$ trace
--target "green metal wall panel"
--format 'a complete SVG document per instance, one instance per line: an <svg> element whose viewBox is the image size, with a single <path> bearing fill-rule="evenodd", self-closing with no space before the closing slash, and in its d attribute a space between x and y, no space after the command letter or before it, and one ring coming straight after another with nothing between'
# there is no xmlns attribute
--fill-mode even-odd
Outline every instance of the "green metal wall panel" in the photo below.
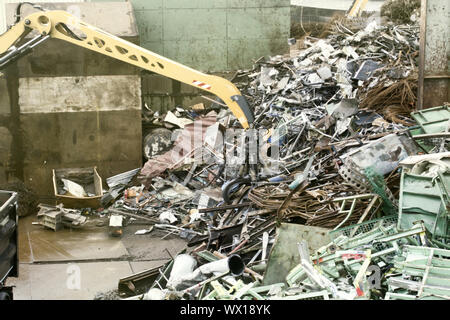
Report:
<svg viewBox="0 0 450 320"><path fill-rule="evenodd" d="M285 8L244 8L228 9L227 12L228 19L227 23L228 27L227 29L228 39L265 39L269 42L272 40L286 42L289 36L290 18L290 7ZM282 19L282 17L287 17L286 19Z"/></svg>
<svg viewBox="0 0 450 320"><path fill-rule="evenodd" d="M241 8L245 7L249 8L268 7L287 7L290 5L290 1L280 0L228 0L227 8Z"/></svg>
<svg viewBox="0 0 450 320"><path fill-rule="evenodd" d="M135 15L138 26L139 35L141 44L148 42L161 42L162 45L163 37L163 19L162 10L135 10ZM151 50L156 51L156 48Z"/></svg>
<svg viewBox="0 0 450 320"><path fill-rule="evenodd" d="M242 39L238 40L228 40L227 55L227 65L229 70L235 70L240 69L246 67L250 67L252 63L262 56L267 52L279 53L283 53L285 49L285 41L279 41L271 39Z"/></svg>
<svg viewBox="0 0 450 320"><path fill-rule="evenodd" d="M199 8L197 9L178 9L164 10L163 17L164 22L163 27L164 41L183 40L183 41L202 40L225 40L227 33L227 12L223 9L207 9ZM186 54L189 55L188 51ZM199 49L204 49L200 47Z"/></svg>
<svg viewBox="0 0 450 320"><path fill-rule="evenodd" d="M135 10L149 10L162 9L163 7L164 0L131 0L132 4ZM97 1L99 0L95 0Z"/></svg>
<svg viewBox="0 0 450 320"><path fill-rule="evenodd" d="M197 69L207 72L217 72L229 70L243 69L251 67L253 61L263 56L282 54L288 51L287 39L289 35L290 25L290 0L149 0L131 0L134 9L140 36L141 46L162 55Z"/></svg>
<svg viewBox="0 0 450 320"><path fill-rule="evenodd" d="M196 9L205 8L226 8L227 6L227 0L187 0L189 1L183 0L164 0L163 3L164 8L168 9L191 8L198 8Z"/></svg>
<svg viewBox="0 0 450 320"><path fill-rule="evenodd" d="M164 56L192 67L204 70L215 70L213 71L226 70L229 68L226 58L227 54L227 43L223 40L185 40L181 41L164 41Z"/></svg>

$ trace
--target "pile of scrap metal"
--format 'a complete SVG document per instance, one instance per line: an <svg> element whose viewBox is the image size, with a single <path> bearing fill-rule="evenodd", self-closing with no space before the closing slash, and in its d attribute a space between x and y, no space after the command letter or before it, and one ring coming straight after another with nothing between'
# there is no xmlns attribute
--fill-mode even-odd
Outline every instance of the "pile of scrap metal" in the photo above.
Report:
<svg viewBox="0 0 450 320"><path fill-rule="evenodd" d="M321 182L324 176L311 174L315 156L310 157L303 171L307 173L294 176L289 180L280 177L264 182L253 182L249 179L235 179L224 183L221 190L206 188L190 194L183 184L157 178L152 191L145 191L143 186L130 188L120 210L138 208L140 202L147 202L139 209L146 215L158 217L160 221L153 226L170 234L176 233L189 240L188 246L195 247L188 256L184 252L166 265L119 280L119 291L133 299L351 299L450 299L450 209L450 153L448 149L448 128L450 109L446 106L411 113L418 124L399 134L390 134L361 145L341 156L341 167L334 178L342 176L340 183ZM169 206L164 206L158 200L168 199ZM183 217L180 212L196 205ZM182 225L173 225L179 218Z"/></svg>
<svg viewBox="0 0 450 320"><path fill-rule="evenodd" d="M411 138L409 127L415 122L409 117L416 100L412 88L417 72L415 57L418 51L418 26L379 26L373 21L366 28L355 33L341 28L325 39L305 41L309 48L288 57L277 56L265 61L258 61L253 70L237 72L233 80L255 108L254 129L267 130L260 144L278 148L278 160L266 159L260 154L256 156L258 165L235 165L227 161L229 153L242 151L244 147L225 141L224 152L219 152L220 138L225 129L238 126L237 120L226 110L218 110L191 119L192 111L182 119L180 110L165 117L172 125L177 124L180 128L171 149L150 158L138 175L143 186L138 185L113 205L134 213L138 212L179 226L157 225L171 234L179 231L187 239L205 236L205 229L217 230L245 223L248 232L259 224L273 227L276 218L286 221L295 220L306 225L335 228L363 221L383 212L392 213L395 208L400 174L396 169L400 160L418 153L421 149ZM193 142L192 136L202 137L200 144ZM397 90L385 93L380 87ZM383 105L378 104L377 99L383 99ZM211 161L203 161L206 155ZM266 231L275 231L268 226Z"/></svg>
<svg viewBox="0 0 450 320"><path fill-rule="evenodd" d="M277 56L265 61L257 61L253 70L237 72L233 80L254 107L255 119L251 128L259 131L258 152L252 152L247 133L235 129L234 139L221 139L239 124L229 111L220 108L221 102L213 103L214 110L184 113L179 110L163 118L178 128L172 145L161 153L152 155L141 170L134 170L107 180L110 190L104 197L114 221L121 215L132 221L140 220L152 226L142 231L165 238L175 234L188 241L189 254L180 254L166 265L121 279L118 291L135 299L402 299L448 298L448 251L450 247L449 204L449 105L414 112L417 69L415 59L418 52L418 26L381 26L371 23L356 33L341 28L325 39L307 39L307 48L288 57ZM247 157L242 165L233 161L235 153Z"/></svg>
<svg viewBox="0 0 450 320"><path fill-rule="evenodd" d="M289 120L303 112L316 128L325 131L336 123L336 135L330 135L335 138L345 132L339 122L346 121L353 115L351 108L347 107L346 113L333 111L337 104L344 99L357 99L360 108L365 108L381 113L389 122L410 125L409 114L416 104L416 95L418 69L419 25L377 25L374 20L366 28L355 33L340 26L326 39L307 38L304 42L307 48L301 51L292 51L290 57L276 56L266 61L258 61L252 70L238 72L234 77L238 87L245 93L252 105L257 106L255 113L269 117L257 117L256 123L263 126L272 123L276 124L281 120ZM367 125L369 119L374 120L380 116L372 113L355 115L353 122L359 126L362 121ZM294 123L302 123L299 119Z"/></svg>

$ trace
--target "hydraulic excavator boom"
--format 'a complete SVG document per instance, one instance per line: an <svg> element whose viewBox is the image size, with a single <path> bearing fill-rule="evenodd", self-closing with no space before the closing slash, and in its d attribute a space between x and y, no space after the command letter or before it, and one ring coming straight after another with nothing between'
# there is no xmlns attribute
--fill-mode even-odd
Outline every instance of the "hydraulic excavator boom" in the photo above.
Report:
<svg viewBox="0 0 450 320"><path fill-rule="evenodd" d="M347 13L347 17L348 17L352 18L361 16L361 15L365 8L368 1L369 0L354 0L351 6L348 10Z"/></svg>
<svg viewBox="0 0 450 320"><path fill-rule="evenodd" d="M229 81L220 77L206 74L166 58L106 32L82 21L76 17L64 11L41 11L29 15L15 24L5 33L0 36L0 70L13 61L23 55L28 53L33 48L49 38L60 39L153 72L160 74L214 94L220 98L231 110L241 124L243 128L247 129L254 119L253 114L241 92ZM36 36L20 46L16 47L21 40L32 31L37 31Z"/></svg>

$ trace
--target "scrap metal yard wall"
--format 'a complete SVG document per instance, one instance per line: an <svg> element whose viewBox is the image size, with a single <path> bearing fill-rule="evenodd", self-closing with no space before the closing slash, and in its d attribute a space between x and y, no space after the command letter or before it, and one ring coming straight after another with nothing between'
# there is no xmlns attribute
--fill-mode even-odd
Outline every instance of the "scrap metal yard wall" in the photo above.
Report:
<svg viewBox="0 0 450 320"><path fill-rule="evenodd" d="M264 56L280 54L288 51L287 39L289 35L290 21L290 0L151 0L130 0L133 6L139 30L141 45L145 48L181 63L206 72L220 72L252 67L252 61ZM100 0L94 2L106 2Z"/></svg>
<svg viewBox="0 0 450 320"><path fill-rule="evenodd" d="M21 150L15 153L15 162L21 161L23 180L39 194L46 196L53 194L52 169L59 168L90 167L97 166L100 176L106 177L138 167L142 164L141 139L141 82L138 69L132 66L108 57L56 39L50 39L34 49L33 53L17 61L17 89L11 105L19 110ZM139 44L138 34L131 3L45 3L40 5L49 10L65 10L75 14L80 14L82 20L134 43ZM7 21L9 25L14 17L15 5L6 5ZM30 7L23 7L24 15L30 12ZM11 81L14 74L7 74Z"/></svg>

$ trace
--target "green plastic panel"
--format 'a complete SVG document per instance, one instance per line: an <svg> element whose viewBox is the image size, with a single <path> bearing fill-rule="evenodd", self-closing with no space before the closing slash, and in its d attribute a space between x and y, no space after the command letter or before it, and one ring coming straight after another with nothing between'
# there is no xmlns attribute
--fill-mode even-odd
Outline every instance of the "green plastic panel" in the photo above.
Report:
<svg viewBox="0 0 450 320"><path fill-rule="evenodd" d="M419 175L409 174L402 171L400 186L399 213L398 228L404 230L411 228L414 222L420 220L424 221L426 229L434 235L432 236L445 237L450 236L449 232L449 214L446 208L446 203L448 203L448 194L445 194L448 189L449 178L448 174L442 176L438 179Z"/></svg>
<svg viewBox="0 0 450 320"><path fill-rule="evenodd" d="M385 227L397 224L398 220L398 215L392 215L384 217L367 221L362 223L341 228L329 232L330 239L333 241L337 238L342 235L350 237L353 232L353 237L370 231L377 227L381 226Z"/></svg>
<svg viewBox="0 0 450 320"><path fill-rule="evenodd" d="M313 252L322 246L327 245L330 241L328 234L328 229L318 227L308 226L286 223L282 223L278 229L274 244L269 255L266 270L264 274L263 285L268 285L278 283L285 283L286 277L292 269L300 263L300 256L297 244L304 240L307 241L309 251Z"/></svg>
<svg viewBox="0 0 450 320"><path fill-rule="evenodd" d="M428 134L433 133L445 132L447 128L448 122L450 118L450 107L446 106L437 107L426 109L411 113L411 115L414 119L421 127L424 133Z"/></svg>

